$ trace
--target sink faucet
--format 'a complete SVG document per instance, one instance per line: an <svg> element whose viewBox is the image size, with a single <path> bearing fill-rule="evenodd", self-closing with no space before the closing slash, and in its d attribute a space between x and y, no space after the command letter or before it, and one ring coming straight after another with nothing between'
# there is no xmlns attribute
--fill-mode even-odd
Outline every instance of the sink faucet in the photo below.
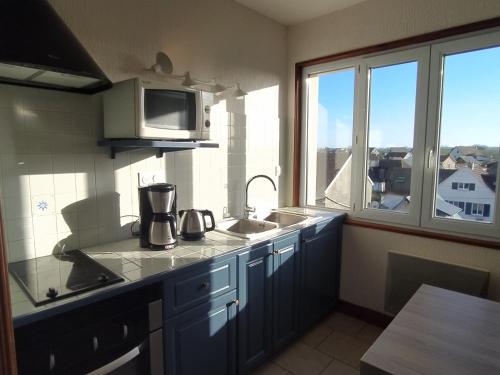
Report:
<svg viewBox="0 0 500 375"><path fill-rule="evenodd" d="M245 206L244 210L247 217L248 217L251 212L255 212L257 208L253 207L248 206L248 192L250 183L254 180L258 178L263 178L269 180L272 184L275 192L277 190L276 186L274 182L269 176L265 175L256 175L251 178L248 181L246 185L245 200Z"/></svg>

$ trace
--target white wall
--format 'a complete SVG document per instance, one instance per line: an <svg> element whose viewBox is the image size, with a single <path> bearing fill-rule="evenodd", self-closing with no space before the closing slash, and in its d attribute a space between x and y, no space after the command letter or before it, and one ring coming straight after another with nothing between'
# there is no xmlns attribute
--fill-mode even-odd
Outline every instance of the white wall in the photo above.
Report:
<svg viewBox="0 0 500 375"><path fill-rule="evenodd" d="M237 82L250 94L243 100L222 97L212 112L214 116L215 141L220 143L220 149L185 151L167 154L163 159L156 159L153 150L119 154L115 160L109 159L109 150L96 146L102 130L102 103L99 95L93 97L29 88L0 85L0 153L1 200L10 261L50 254L59 241L72 248L116 240L130 235L130 224L138 213L137 190L137 171L166 170L167 181L178 185L178 208L207 208L213 210L217 218L221 218L225 206L231 214L241 213L245 181L254 174L264 173L274 177L275 168L280 162L280 138L284 132L286 109L286 27L228 0L199 1L195 0L160 1L118 0L51 0L50 2L111 80L116 81L136 76L149 76L145 69L154 63L156 52L164 51L172 58L175 72L190 71L193 77L206 80L217 78L220 83L228 85ZM262 182L256 182L251 198L268 206L278 206L278 194Z"/></svg>
<svg viewBox="0 0 500 375"><path fill-rule="evenodd" d="M288 28L288 97L289 139L293 139L293 125L294 79L295 63L315 58L400 39L429 32L500 16L500 2L496 0L370 0ZM291 201L292 187L292 171L293 165L290 161L287 172L287 197ZM288 146L288 159L292 160L292 142Z"/></svg>
<svg viewBox="0 0 500 375"><path fill-rule="evenodd" d="M290 139L292 140L294 87L294 66L296 62L399 39L411 36L486 19L500 16L500 2L493 0L371 0L289 28L288 41L288 76L289 82L288 110ZM344 233L341 287L341 298L347 301L383 312L387 252L393 250L461 264L486 268L491 270L490 297L500 301L500 252L492 250L448 242L431 240L410 236L350 226L345 226ZM287 188L287 196L291 198L291 163L289 163ZM288 155L290 161L293 150L289 143Z"/></svg>
<svg viewBox="0 0 500 375"><path fill-rule="evenodd" d="M227 85L239 82L244 90L253 94L242 103L228 102L228 111L252 117L239 117L241 131L228 135L236 140L235 144L228 143L229 165L241 169L237 174L229 173L232 207L242 199L242 185L240 179L246 179L246 173L252 173L256 169L259 173L274 174L274 166L286 160L285 150L275 145L261 144L260 139L247 138L246 121L253 121L251 126L257 122L261 129L260 133L270 140L286 136L285 127L287 87L286 76L287 58L286 41L287 29L280 24L230 0L149 0L145 1L139 0L49 0L113 82L133 76L144 75L144 69L152 65L157 51L164 51L170 56L176 73L190 72L193 77L206 80L216 78L221 83ZM195 177L194 185L203 185L203 193L212 196L221 191L207 187L206 182L197 182ZM267 158L249 159L266 153ZM200 153L201 160L211 151ZM284 203L285 195L281 193L280 199ZM197 188L193 197L196 203ZM248 155L248 151L253 151L253 155ZM253 168L258 163L261 168ZM240 157L246 153L247 158ZM203 200L203 195L197 198ZM258 120L264 118L265 122Z"/></svg>

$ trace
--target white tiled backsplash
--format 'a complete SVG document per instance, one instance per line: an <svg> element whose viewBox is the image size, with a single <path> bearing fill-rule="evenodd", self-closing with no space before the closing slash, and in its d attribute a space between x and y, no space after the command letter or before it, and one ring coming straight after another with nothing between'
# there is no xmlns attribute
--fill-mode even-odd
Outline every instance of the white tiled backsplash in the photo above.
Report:
<svg viewBox="0 0 500 375"><path fill-rule="evenodd" d="M248 95L245 101L222 101L213 108L213 121L217 130L214 141L219 142L220 148L167 153L163 158L157 158L152 150L119 153L114 160L109 157L109 149L98 147L97 142L102 133L102 101L99 95L91 96L4 85L0 85L0 148L1 206L10 261L47 255L60 248L78 248L130 237L130 228L139 215L137 187L139 172L164 170L167 182L176 183L178 191L178 209L195 208L211 209L219 220L225 211L234 215L241 214L244 203L244 182L254 174L265 173L273 177L279 156L279 126L277 114L272 113L277 96L277 87ZM250 200L269 207L276 206L278 198L266 181L256 181L251 192Z"/></svg>

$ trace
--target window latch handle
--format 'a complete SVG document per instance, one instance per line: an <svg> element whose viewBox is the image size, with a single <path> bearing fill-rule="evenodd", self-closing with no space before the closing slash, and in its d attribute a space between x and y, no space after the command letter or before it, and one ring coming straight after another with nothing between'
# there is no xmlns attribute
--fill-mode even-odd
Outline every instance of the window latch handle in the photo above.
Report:
<svg viewBox="0 0 500 375"><path fill-rule="evenodd" d="M427 166L429 169L432 168L432 164L434 155L434 149L429 149L428 154L428 164Z"/></svg>

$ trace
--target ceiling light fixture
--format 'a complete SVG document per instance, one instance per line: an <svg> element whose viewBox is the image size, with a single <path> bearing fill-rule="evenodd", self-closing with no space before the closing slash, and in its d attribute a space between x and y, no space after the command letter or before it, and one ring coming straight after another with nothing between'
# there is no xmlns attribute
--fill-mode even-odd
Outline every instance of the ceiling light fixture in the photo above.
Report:
<svg viewBox="0 0 500 375"><path fill-rule="evenodd" d="M229 89L235 89L231 95L239 99L243 99L248 93L242 90L239 83L231 86L225 86L216 82L215 78L209 81L204 81L192 78L189 71L187 71L181 75L173 74L173 64L170 58L165 53L160 51L156 55L156 63L146 70L170 79L182 80L182 85L186 87L200 86L204 86L209 92L213 93L217 96L221 95Z"/></svg>
<svg viewBox="0 0 500 375"><path fill-rule="evenodd" d="M151 70L158 74L170 75L173 71L173 64L170 58L166 54L162 52L158 52L156 55L156 62L155 64L151 66Z"/></svg>
<svg viewBox="0 0 500 375"><path fill-rule="evenodd" d="M184 79L182 83L183 86L190 87L200 84L202 82L192 79L189 72L190 71L188 71L183 74Z"/></svg>

